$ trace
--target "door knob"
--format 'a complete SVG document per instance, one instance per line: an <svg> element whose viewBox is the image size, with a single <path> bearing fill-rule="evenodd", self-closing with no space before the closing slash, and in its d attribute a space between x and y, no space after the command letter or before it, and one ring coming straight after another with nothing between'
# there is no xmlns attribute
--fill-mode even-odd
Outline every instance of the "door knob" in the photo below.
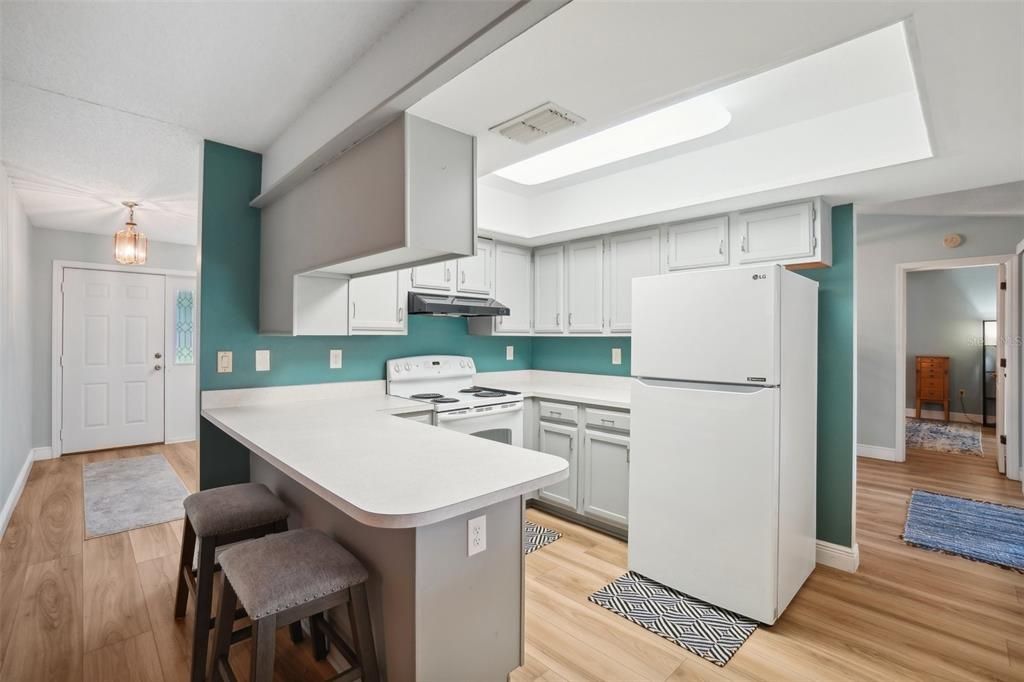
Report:
<svg viewBox="0 0 1024 682"><path fill-rule="evenodd" d="M158 352L157 351L154 355L155 358L158 359L162 358L162 353Z"/></svg>
<svg viewBox="0 0 1024 682"><path fill-rule="evenodd" d="M156 364L154 367L154 369L158 371L162 369L162 367L160 364Z"/></svg>

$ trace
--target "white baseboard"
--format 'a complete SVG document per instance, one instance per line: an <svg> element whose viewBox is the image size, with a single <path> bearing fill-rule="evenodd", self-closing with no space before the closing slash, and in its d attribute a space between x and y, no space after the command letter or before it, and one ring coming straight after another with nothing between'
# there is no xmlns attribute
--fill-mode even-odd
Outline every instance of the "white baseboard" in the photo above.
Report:
<svg viewBox="0 0 1024 682"><path fill-rule="evenodd" d="M950 414L950 421L968 423L980 424L982 421L982 415L951 411ZM932 410L922 409L921 414L922 419L942 420L946 417L942 410ZM916 417L916 410L913 408L906 408L905 412L905 416L910 417Z"/></svg>
<svg viewBox="0 0 1024 682"><path fill-rule="evenodd" d="M56 457L51 446L44 446L42 447L37 447L32 449L31 453L31 457L34 461L52 459Z"/></svg>
<svg viewBox="0 0 1024 682"><path fill-rule="evenodd" d="M890 461L898 461L897 456L896 449L887 447L862 444L857 444L857 456Z"/></svg>
<svg viewBox="0 0 1024 682"><path fill-rule="evenodd" d="M0 512L0 538L6 532L7 526L24 489L30 471L34 460L33 451L30 451L26 457L23 466L16 479L13 487Z"/></svg>
<svg viewBox="0 0 1024 682"><path fill-rule="evenodd" d="M842 546L817 539L816 546L816 563L848 572L855 572L859 565L859 545L855 544L851 547Z"/></svg>

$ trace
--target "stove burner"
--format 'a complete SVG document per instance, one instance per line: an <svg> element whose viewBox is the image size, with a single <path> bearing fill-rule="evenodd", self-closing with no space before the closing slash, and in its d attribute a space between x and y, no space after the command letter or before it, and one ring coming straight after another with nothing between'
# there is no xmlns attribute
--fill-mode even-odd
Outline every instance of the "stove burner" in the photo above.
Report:
<svg viewBox="0 0 1024 682"><path fill-rule="evenodd" d="M460 401L456 398L446 397L438 397L431 400L432 403L455 403Z"/></svg>
<svg viewBox="0 0 1024 682"><path fill-rule="evenodd" d="M409 397L415 399L432 399L443 398L442 394L438 393L423 393L419 394L414 394Z"/></svg>
<svg viewBox="0 0 1024 682"><path fill-rule="evenodd" d="M502 397L506 395L506 394L502 392L485 390L480 391L475 393L475 397L482 398L487 398Z"/></svg>
<svg viewBox="0 0 1024 682"><path fill-rule="evenodd" d="M457 392L462 393L476 393L483 390L481 387L472 386L467 388L461 389Z"/></svg>

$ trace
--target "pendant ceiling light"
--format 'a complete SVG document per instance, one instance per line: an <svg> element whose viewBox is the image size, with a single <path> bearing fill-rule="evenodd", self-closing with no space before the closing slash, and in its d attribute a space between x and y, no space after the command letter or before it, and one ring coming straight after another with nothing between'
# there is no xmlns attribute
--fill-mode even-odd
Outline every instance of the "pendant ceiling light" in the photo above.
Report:
<svg viewBox="0 0 1024 682"><path fill-rule="evenodd" d="M144 234L137 231L134 219L134 208L138 206L138 202L126 201L121 203L129 209L129 219L124 228L114 235L114 256L117 263L130 265L134 264L141 265L146 263L148 241Z"/></svg>

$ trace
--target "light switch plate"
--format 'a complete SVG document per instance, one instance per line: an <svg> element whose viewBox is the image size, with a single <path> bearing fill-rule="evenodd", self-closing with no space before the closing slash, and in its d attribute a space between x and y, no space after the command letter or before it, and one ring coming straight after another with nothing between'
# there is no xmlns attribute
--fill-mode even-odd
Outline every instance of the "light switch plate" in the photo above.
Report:
<svg viewBox="0 0 1024 682"><path fill-rule="evenodd" d="M217 373L232 373L232 351L217 351Z"/></svg>
<svg viewBox="0 0 1024 682"><path fill-rule="evenodd" d="M620 348L612 348L612 361L611 359L613 365L621 365L622 361L622 356Z"/></svg>
<svg viewBox="0 0 1024 682"><path fill-rule="evenodd" d="M471 556L483 552L486 548L486 515L482 515L468 520L467 556Z"/></svg>
<svg viewBox="0 0 1024 682"><path fill-rule="evenodd" d="M255 350L255 371L270 371L270 350Z"/></svg>
<svg viewBox="0 0 1024 682"><path fill-rule="evenodd" d="M329 365L331 369L341 369L343 364L342 351L341 349L332 349L329 353Z"/></svg>
<svg viewBox="0 0 1024 682"><path fill-rule="evenodd" d="M514 353L515 347L509 344L506 348L506 360L510 361L514 359Z"/></svg>

